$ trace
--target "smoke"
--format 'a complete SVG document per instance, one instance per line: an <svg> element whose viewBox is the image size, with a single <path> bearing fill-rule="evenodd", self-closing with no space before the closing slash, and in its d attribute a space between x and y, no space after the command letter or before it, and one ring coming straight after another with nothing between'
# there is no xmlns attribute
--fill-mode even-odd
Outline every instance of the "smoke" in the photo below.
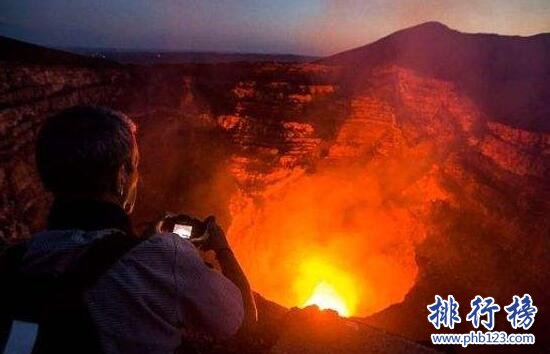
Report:
<svg viewBox="0 0 550 354"><path fill-rule="evenodd" d="M258 196L252 196L242 191L235 193L231 200L232 223L229 232L232 243L251 281L253 288L268 298L289 307L303 305L315 287L324 282L330 283L346 301L351 315L365 316L401 301L414 283L417 273L414 246L424 235L423 226L407 207L411 202L403 203L392 197L383 174L378 173L374 167L349 167L330 167L310 175L296 169L293 177L288 177L288 183L269 186ZM399 184L397 176L392 184ZM384 168L385 173L391 169Z"/></svg>

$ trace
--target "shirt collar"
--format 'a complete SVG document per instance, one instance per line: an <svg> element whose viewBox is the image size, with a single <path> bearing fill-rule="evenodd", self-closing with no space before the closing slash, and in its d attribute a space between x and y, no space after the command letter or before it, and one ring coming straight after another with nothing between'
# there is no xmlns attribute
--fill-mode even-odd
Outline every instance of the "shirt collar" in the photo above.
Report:
<svg viewBox="0 0 550 354"><path fill-rule="evenodd" d="M48 218L48 230L54 230L77 229L87 231L94 231L106 229L118 229L129 235L134 235L130 219L121 207L113 203L94 200L55 200L50 210Z"/></svg>

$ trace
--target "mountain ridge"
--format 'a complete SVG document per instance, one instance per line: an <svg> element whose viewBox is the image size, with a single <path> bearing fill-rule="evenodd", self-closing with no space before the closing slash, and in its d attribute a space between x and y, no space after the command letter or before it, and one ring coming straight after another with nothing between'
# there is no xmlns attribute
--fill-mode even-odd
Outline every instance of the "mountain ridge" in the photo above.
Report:
<svg viewBox="0 0 550 354"><path fill-rule="evenodd" d="M453 83L465 94L474 100L483 112L492 118L514 127L534 131L550 132L550 122L547 118L550 114L550 86L546 84L550 79L550 32L527 37L461 33L437 22L430 22L395 32L370 44L333 55L319 61L320 64L341 67L342 73L342 83L351 93L363 90L373 69L381 66L391 64L415 71L426 76Z"/></svg>
<svg viewBox="0 0 550 354"><path fill-rule="evenodd" d="M48 65L73 65L84 66L88 65L93 66L116 66L120 64L100 58L93 58L57 49L50 48L39 45L0 35L0 46L2 50L0 53L0 62L5 62L21 64Z"/></svg>
<svg viewBox="0 0 550 354"><path fill-rule="evenodd" d="M550 32L542 32L526 36L518 35L507 35L495 33L481 32L463 32L452 28L438 21L430 21L415 25L395 31L372 42L356 47L341 51L337 53L329 55L323 58L319 59L319 62L325 63L329 63L333 60L345 54L352 52L359 51L374 44L405 33L428 31L438 31L441 33L453 33L468 36L483 36L489 38L489 37L505 39L526 40L537 40L542 37L546 40L550 40Z"/></svg>

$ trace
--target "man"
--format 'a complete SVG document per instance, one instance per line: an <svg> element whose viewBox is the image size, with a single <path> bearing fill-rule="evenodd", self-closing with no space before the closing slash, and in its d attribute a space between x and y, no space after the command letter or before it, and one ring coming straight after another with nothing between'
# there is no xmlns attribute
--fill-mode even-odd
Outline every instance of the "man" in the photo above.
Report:
<svg viewBox="0 0 550 354"><path fill-rule="evenodd" d="M40 309L37 345L43 347L38 352L64 351L83 352L86 346L89 352L100 351L107 353L172 353L180 346L182 329L189 329L220 338L231 336L240 328L255 323L256 309L248 282L230 248L223 231L212 216L206 220L207 236L199 245L202 249L214 251L222 270L222 274L206 266L194 245L189 241L173 233L156 233L144 240L139 240L135 237L127 214L132 211L137 191L139 157L133 122L121 113L96 107L75 107L48 118L38 136L36 158L39 174L46 189L53 193L54 202L49 215L47 230L34 235L24 251L20 273L32 279L54 279L50 281L29 281L26 287L60 282L56 295L44 295ZM85 340L76 340L80 335L89 338L88 332L93 332L97 343L80 343L81 348L62 348ZM70 307L81 293L82 304ZM55 342L48 339L48 333L57 338ZM21 291L25 293L41 293L37 290Z"/></svg>

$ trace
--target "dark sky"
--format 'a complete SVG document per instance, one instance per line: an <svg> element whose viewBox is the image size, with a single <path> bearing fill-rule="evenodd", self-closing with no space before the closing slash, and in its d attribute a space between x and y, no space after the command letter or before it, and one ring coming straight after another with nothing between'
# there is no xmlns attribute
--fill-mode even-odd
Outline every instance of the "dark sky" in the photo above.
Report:
<svg viewBox="0 0 550 354"><path fill-rule="evenodd" d="M293 0L103 0L0 0L0 34L45 45L63 47L108 47L112 48L281 53L324 55L363 45L400 29L431 20L439 21L461 31L527 35L550 31L550 0Z"/></svg>

